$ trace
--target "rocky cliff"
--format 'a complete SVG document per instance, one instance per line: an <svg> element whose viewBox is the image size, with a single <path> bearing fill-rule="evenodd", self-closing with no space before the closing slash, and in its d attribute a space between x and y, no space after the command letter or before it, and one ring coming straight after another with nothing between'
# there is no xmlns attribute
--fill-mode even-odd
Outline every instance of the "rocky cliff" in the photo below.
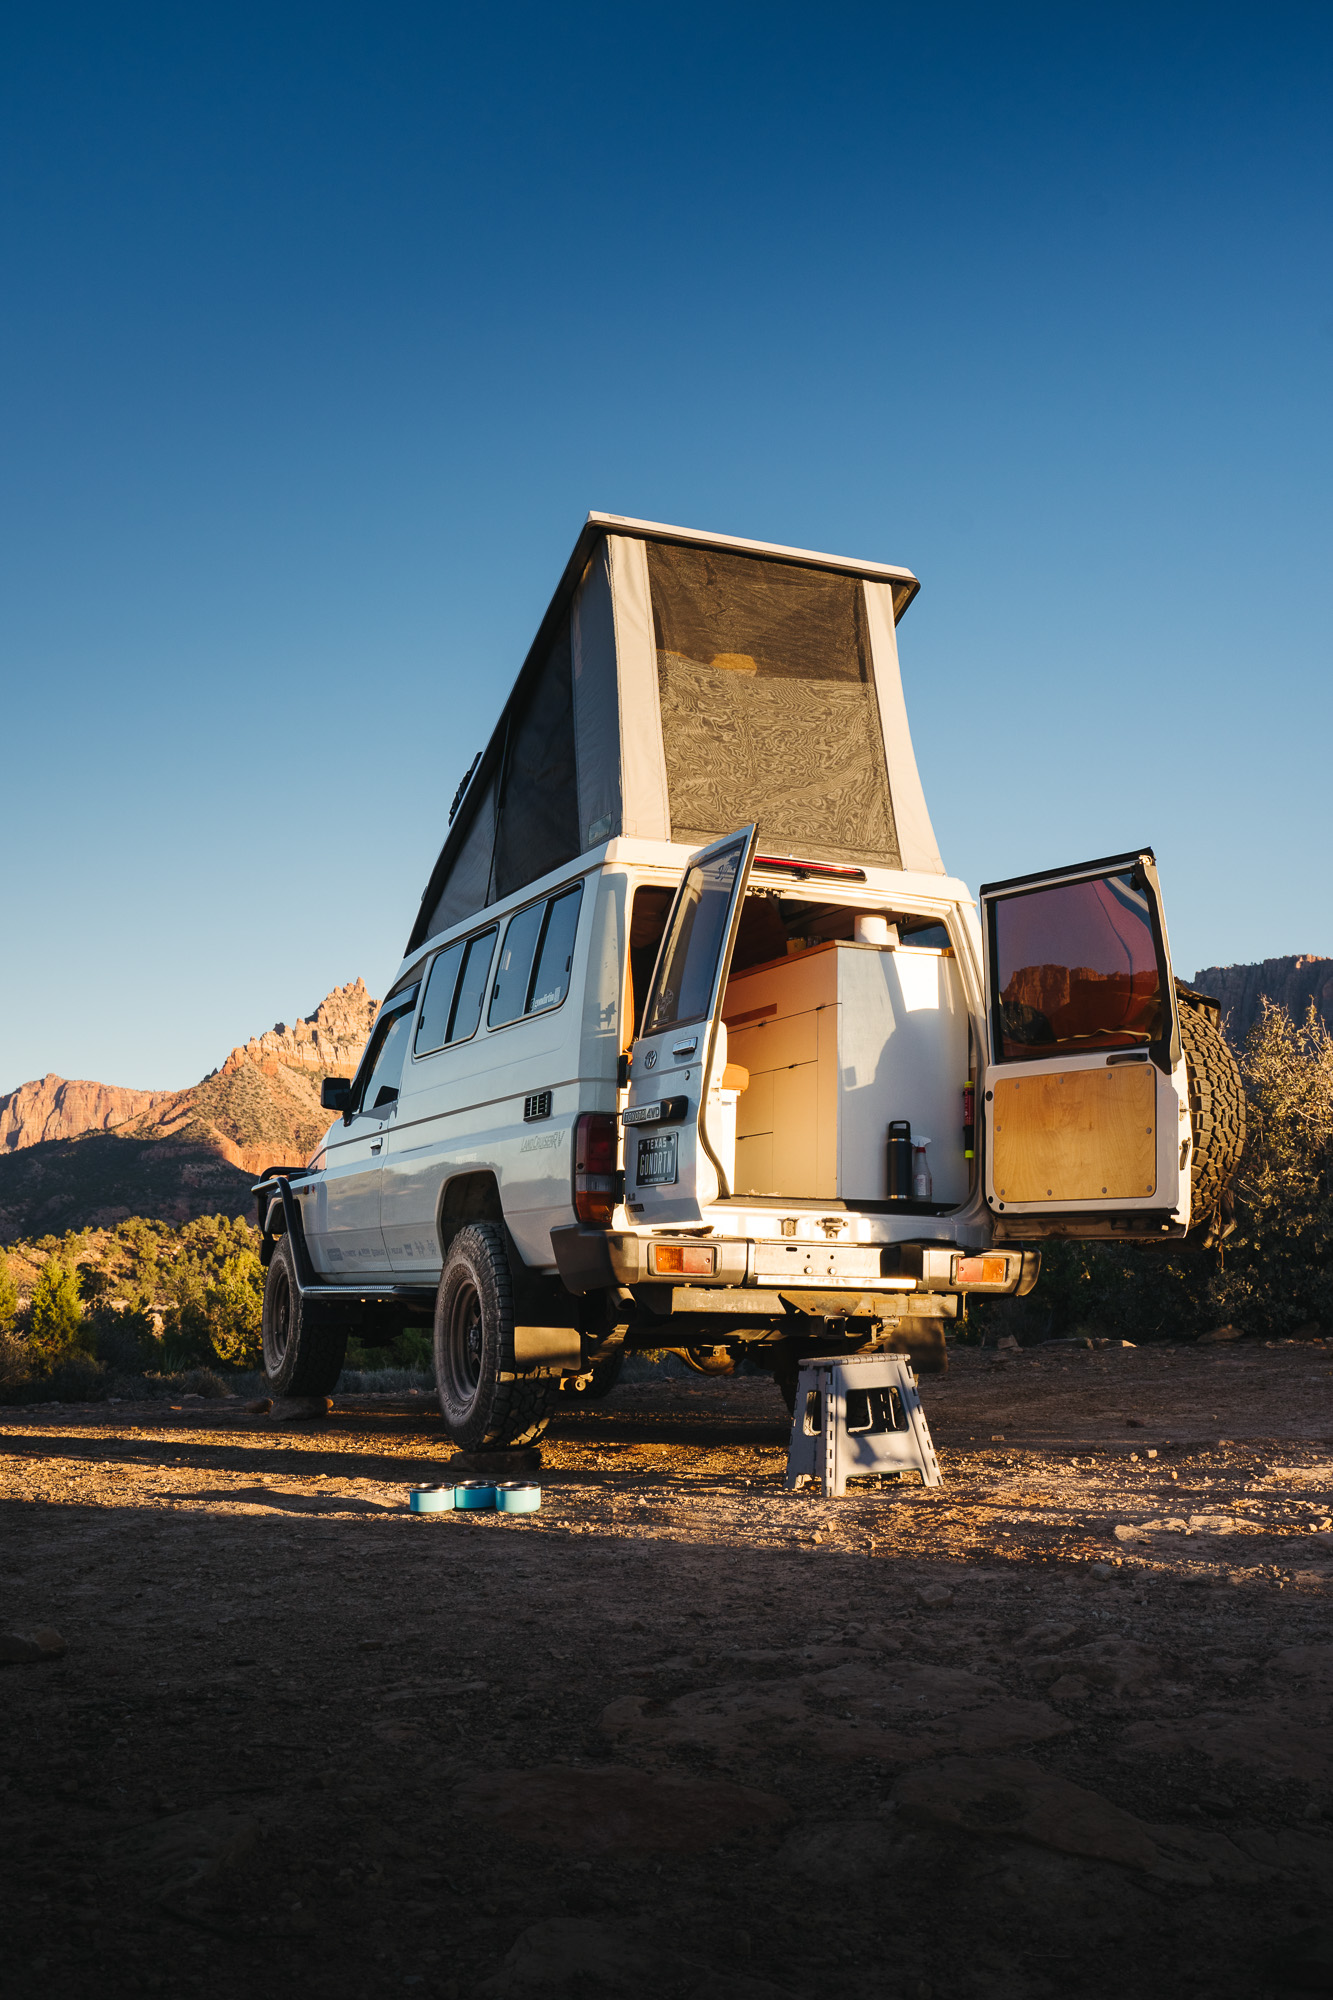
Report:
<svg viewBox="0 0 1333 2000"><path fill-rule="evenodd" d="M149 1115L172 1098L175 1093L134 1090L83 1080L66 1079L50 1072L43 1079L27 1082L7 1096L0 1096L0 1154L45 1142L70 1138L90 1131L109 1131L138 1117Z"/></svg>
<svg viewBox="0 0 1333 2000"><path fill-rule="evenodd" d="M249 1214L254 1206L248 1189L255 1174L272 1165L303 1163L330 1121L319 1102L320 1083L325 1075L354 1072L378 1005L359 979L330 993L310 1017L276 1027L232 1049L222 1066L188 1089L175 1092L138 1092L47 1077L0 1102L0 1242L89 1226L106 1227L135 1213L177 1223L204 1214Z"/></svg>
<svg viewBox="0 0 1333 2000"><path fill-rule="evenodd" d="M1221 1002L1227 1034L1236 1047L1241 1047L1260 1013L1263 997L1285 1008L1295 1021L1303 1020L1312 1001L1326 1025L1333 1031L1333 959L1309 954L1265 960L1260 963L1206 968L1196 973L1191 985Z"/></svg>

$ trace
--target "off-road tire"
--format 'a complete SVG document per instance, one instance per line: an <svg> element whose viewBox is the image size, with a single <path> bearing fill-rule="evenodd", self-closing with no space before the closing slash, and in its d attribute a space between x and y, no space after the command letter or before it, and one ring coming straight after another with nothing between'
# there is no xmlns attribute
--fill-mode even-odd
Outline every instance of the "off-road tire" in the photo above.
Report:
<svg viewBox="0 0 1333 2000"><path fill-rule="evenodd" d="M345 1327L339 1328L322 1315L318 1305L303 1299L296 1282L290 1239L285 1235L278 1239L267 1273L262 1313L263 1366L267 1382L274 1396L294 1397L326 1395L334 1388L342 1370L348 1335Z"/></svg>
<svg viewBox="0 0 1333 2000"><path fill-rule="evenodd" d="M1238 1063L1222 1032L1219 1008L1178 981L1176 987L1183 1053L1186 1059L1192 1135L1191 1160L1191 1229L1217 1230L1233 1176L1239 1164L1246 1137L1246 1099Z"/></svg>
<svg viewBox="0 0 1333 2000"><path fill-rule="evenodd" d="M582 1372L590 1377L585 1386L577 1386L581 1377L571 1377L560 1383L560 1397L586 1402L600 1400L610 1394L618 1384L624 1358L624 1348L617 1348L614 1353L592 1365L591 1369Z"/></svg>
<svg viewBox="0 0 1333 2000"><path fill-rule="evenodd" d="M544 1435L558 1391L558 1378L517 1374L515 1361L513 1288L502 1226L481 1221L464 1227L453 1239L438 1288L434 1324L434 1350L439 1403L450 1437L464 1451L500 1450L533 1444Z"/></svg>

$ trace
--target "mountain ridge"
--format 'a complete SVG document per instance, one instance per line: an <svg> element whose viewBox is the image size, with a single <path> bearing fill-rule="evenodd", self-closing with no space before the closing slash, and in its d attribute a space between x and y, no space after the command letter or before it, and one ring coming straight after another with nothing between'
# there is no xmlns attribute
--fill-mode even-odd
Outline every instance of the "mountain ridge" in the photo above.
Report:
<svg viewBox="0 0 1333 2000"><path fill-rule="evenodd" d="M1261 1011L1263 998L1285 1008L1295 1022L1303 1021L1312 1002L1327 1027L1333 1032L1333 958L1314 954L1298 954L1247 964L1208 967L1196 973L1191 985L1218 1000L1222 1008L1224 1029L1235 1047L1242 1048Z"/></svg>
<svg viewBox="0 0 1333 2000"><path fill-rule="evenodd" d="M0 1242L87 1226L108 1227L135 1214L177 1223L205 1214L249 1214L253 1205L249 1190L254 1175L271 1165L303 1162L328 1125L319 1102L323 1077L355 1070L379 1005L359 977L327 995L312 1015L274 1028L233 1047L222 1065L183 1091L138 1092L49 1075L0 1099Z"/></svg>

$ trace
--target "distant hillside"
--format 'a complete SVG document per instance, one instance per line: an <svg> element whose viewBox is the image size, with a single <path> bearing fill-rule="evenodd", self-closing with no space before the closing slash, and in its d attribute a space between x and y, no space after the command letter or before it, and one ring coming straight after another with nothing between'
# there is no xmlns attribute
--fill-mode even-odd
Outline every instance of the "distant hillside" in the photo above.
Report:
<svg viewBox="0 0 1333 2000"><path fill-rule="evenodd" d="M107 1227L134 1214L176 1223L207 1214L250 1214L249 1182L267 1165L304 1161L329 1122L319 1103L320 1083L327 1074L350 1074L359 1060L378 1005L360 978L328 995L313 1015L288 1026L285 1022L233 1049L222 1066L187 1091L133 1092L91 1083L68 1083L56 1076L23 1086L0 1104L0 1242L89 1226Z"/></svg>
<svg viewBox="0 0 1333 2000"><path fill-rule="evenodd" d="M88 1131L110 1130L149 1113L168 1102L175 1093L135 1090L83 1080L68 1080L50 1072L44 1078L26 1083L7 1096L0 1096L0 1155L46 1141L71 1138Z"/></svg>
<svg viewBox="0 0 1333 2000"><path fill-rule="evenodd" d="M1263 997L1285 1008L1295 1021L1303 1020L1312 1001L1328 1028L1333 1032L1333 959L1309 954L1265 960L1261 963L1207 968L1196 973L1191 985L1220 1002L1228 1036L1239 1049L1259 1015Z"/></svg>

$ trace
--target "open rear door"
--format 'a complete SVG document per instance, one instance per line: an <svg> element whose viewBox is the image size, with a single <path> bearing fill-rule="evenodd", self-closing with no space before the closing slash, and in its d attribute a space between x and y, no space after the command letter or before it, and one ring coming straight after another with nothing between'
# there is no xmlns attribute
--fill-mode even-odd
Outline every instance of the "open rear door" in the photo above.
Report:
<svg viewBox="0 0 1333 2000"><path fill-rule="evenodd" d="M1188 1094L1168 944L1154 856L1145 850L981 888L981 894L990 1054L983 1089L985 1195L1001 1238L1049 1235L1138 1238L1178 1234L1188 1225L1190 1191Z"/></svg>
<svg viewBox="0 0 1333 2000"><path fill-rule="evenodd" d="M646 1000L641 1033L633 1045L628 1102L623 1112L626 1206L637 1221L668 1223L697 1222L704 1206L730 1193L734 1164L734 1101L727 1105L720 1084L726 1061L726 1031L719 1018L739 917L756 845L756 828L750 825L692 855L673 903Z"/></svg>

